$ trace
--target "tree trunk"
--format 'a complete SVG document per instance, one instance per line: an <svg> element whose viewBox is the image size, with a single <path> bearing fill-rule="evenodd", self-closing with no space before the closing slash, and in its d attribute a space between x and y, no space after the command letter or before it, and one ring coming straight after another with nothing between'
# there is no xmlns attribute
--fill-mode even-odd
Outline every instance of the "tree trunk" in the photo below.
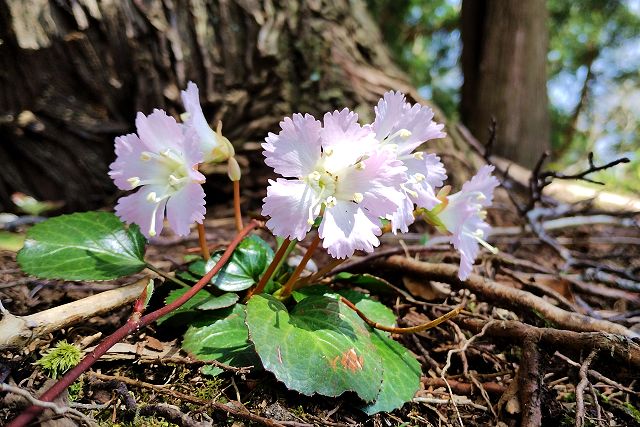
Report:
<svg viewBox="0 0 640 427"><path fill-rule="evenodd" d="M543 151L550 147L550 124L546 86L546 58L548 43L547 12L544 0L464 0L462 7L462 34L463 46L462 61L464 80L462 91L461 119L478 139L485 142L489 136L488 128L493 116L497 121L495 153L529 167L533 166Z"/></svg>
<svg viewBox="0 0 640 427"><path fill-rule="evenodd" d="M106 173L113 158L113 136L132 131L136 111L151 112L152 108L163 108L174 115L182 112L179 92L190 79L199 85L205 113L213 123L223 119L225 133L242 152L242 147L254 146L253 156L246 156L257 165L262 158L253 144L262 141L268 131L276 130L283 116L306 111L317 116L333 108L353 107L365 120L372 119L372 105L388 89L402 90L415 99L419 98L403 72L397 70L384 47L379 32L360 0L138 0L99 2L95 0L6 0L0 3L0 211L12 209L9 197L15 191L22 191L37 198L66 201L68 211L101 206L116 190ZM220 188L223 178L207 183ZM259 174L246 174L248 180Z"/></svg>

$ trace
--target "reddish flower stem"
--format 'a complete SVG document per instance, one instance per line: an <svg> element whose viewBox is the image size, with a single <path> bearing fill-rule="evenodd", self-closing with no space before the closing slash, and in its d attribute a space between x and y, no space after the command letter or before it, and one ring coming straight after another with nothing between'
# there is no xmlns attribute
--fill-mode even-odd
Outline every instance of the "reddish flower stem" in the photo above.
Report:
<svg viewBox="0 0 640 427"><path fill-rule="evenodd" d="M255 294L261 294L269 280L280 263L280 261L286 253L291 241L288 237L281 244L274 257L272 261L258 283L254 289L250 290L244 300L247 301Z"/></svg>
<svg viewBox="0 0 640 427"><path fill-rule="evenodd" d="M315 251L321 240L319 236L316 236L308 248L299 264L294 271L284 286L280 295L284 298L289 296L293 290L295 284L297 280L303 271L305 267Z"/></svg>
<svg viewBox="0 0 640 427"><path fill-rule="evenodd" d="M144 316L134 312L127 322L111 335L107 337L90 353L83 358L78 365L70 370L38 399L42 401L51 402L84 373L103 355L113 346L130 334L178 308L186 302L205 286L211 279L226 263L239 243L243 240L250 231L260 226L260 222L253 220L244 228L235 237L214 267L208 272L191 288L182 297L163 307ZM30 406L11 422L6 427L24 427L45 408L36 406Z"/></svg>
<svg viewBox="0 0 640 427"><path fill-rule="evenodd" d="M200 224L198 222L197 226L199 241L200 248L202 256L205 262L209 260L210 258L210 254L209 249L207 244L205 226L204 228L204 223Z"/></svg>
<svg viewBox="0 0 640 427"><path fill-rule="evenodd" d="M237 180L233 182L233 196L234 212L236 227L239 233L243 228L243 224L241 211L240 200L240 182L241 181Z"/></svg>

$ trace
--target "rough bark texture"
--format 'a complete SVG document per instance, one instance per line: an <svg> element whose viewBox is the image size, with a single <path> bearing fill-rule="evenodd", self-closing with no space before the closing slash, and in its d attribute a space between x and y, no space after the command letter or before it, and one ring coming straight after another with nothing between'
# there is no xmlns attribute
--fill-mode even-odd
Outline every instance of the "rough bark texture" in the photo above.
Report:
<svg viewBox="0 0 640 427"><path fill-rule="evenodd" d="M0 211L13 209L8 197L18 190L42 199L64 199L69 210L100 206L115 190L106 173L113 156L113 136L132 131L136 110L150 113L152 108L163 108L176 115L181 111L179 91L191 79L200 86L203 106L212 123L223 119L225 134L240 147L262 140L268 131L275 130L282 117L296 111L318 114L333 108L348 106L370 118L373 104L386 89L402 90L417 98L405 75L392 64L378 31L360 0L311 0L305 1L273 0L137 0L115 1L79 0L5 0L0 7Z"/></svg>
<svg viewBox="0 0 640 427"><path fill-rule="evenodd" d="M495 153L532 168L542 152L550 147L550 123L546 87L546 56L548 41L547 16L545 0L464 0L462 8L462 38L463 42L462 65L465 78L462 90L461 115L463 123L483 142L489 137L488 127L493 116L497 121L497 141Z"/></svg>

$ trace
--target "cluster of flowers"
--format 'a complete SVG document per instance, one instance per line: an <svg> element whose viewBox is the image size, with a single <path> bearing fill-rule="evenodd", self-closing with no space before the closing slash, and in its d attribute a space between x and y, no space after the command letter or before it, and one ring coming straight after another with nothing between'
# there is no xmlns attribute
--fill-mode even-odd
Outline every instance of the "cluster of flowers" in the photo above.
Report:
<svg viewBox="0 0 640 427"><path fill-rule="evenodd" d="M283 177L269 182L262 213L270 218L265 225L277 236L302 240L316 224L325 249L335 258L351 257L357 249L371 253L379 244L378 237L386 227L395 233L406 232L418 215L449 234L451 242L461 255L460 279L467 279L481 244L494 251L483 239L490 226L485 221L485 208L491 204L494 190L499 181L491 175L493 168L485 165L458 193L448 195L450 187L443 185L448 176L439 157L416 150L426 141L444 137L443 125L433 122L434 112L426 106L409 104L402 93L387 92L375 108L375 121L369 125L359 125L357 114L346 109L325 114L321 122L310 115L295 114L282 120L279 134L270 133L263 144L266 164ZM165 211L169 223L177 234L186 235L192 222L201 223L204 217L204 177L198 170L199 163L228 161L231 179L240 179L231 143L208 126L199 103L197 86L190 83L182 95L187 117L184 124L180 124L159 109L147 117L139 112L136 122L138 133L115 138L117 159L111 166L110 174L119 188L126 190L142 187L138 192L120 199L115 211L123 220L140 225L144 234L151 237L161 232Z"/></svg>
<svg viewBox="0 0 640 427"><path fill-rule="evenodd" d="M433 121L433 111L425 106L409 104L402 93L387 92L375 108L375 121L369 125L359 125L357 114L346 109L325 114L322 122L309 115L295 114L280 123L281 131L277 134L270 133L263 145L266 164L283 177L270 181L262 213L270 218L266 225L277 235L302 240L319 218L318 232L324 246L334 258L348 258L357 250L371 252L379 243L377 236L382 235L383 220L387 220L393 232L406 232L420 211L428 221L451 235L451 242L461 255L460 279L467 279L481 244L495 251L483 238L488 230L485 208L490 205L498 180L491 175L493 167L485 166L456 194L448 195L449 187L442 187L448 176L438 156L415 150L426 141L444 137L443 126Z"/></svg>

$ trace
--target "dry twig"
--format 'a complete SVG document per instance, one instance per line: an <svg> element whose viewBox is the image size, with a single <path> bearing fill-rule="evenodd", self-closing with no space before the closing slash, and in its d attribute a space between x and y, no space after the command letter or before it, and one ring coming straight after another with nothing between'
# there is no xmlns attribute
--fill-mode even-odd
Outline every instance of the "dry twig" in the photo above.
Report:
<svg viewBox="0 0 640 427"><path fill-rule="evenodd" d="M540 345L550 348L562 348L578 352L582 351L603 350L603 354L607 354L621 362L633 367L640 367L640 346L628 338L623 336L605 333L568 331L552 328L541 328L525 324L518 321L501 321L493 320L488 322L483 320L460 317L454 320L465 328L475 331L485 330L487 336L506 338L511 342L516 341L522 341L526 338L532 336L537 338Z"/></svg>
<svg viewBox="0 0 640 427"><path fill-rule="evenodd" d="M61 406L53 402L47 402L39 400L32 395L27 390L4 383L0 383L0 391L12 393L23 397L32 405L39 406L43 408L50 409L57 415L62 415L71 416L82 421L87 425L92 427L97 426L97 423L77 410L66 406Z"/></svg>
<svg viewBox="0 0 640 427"><path fill-rule="evenodd" d="M249 412L240 402L231 402L224 404L187 395L171 389L166 386L153 384L122 376L114 376L102 374L95 372L90 372L88 376L105 381L117 381L140 388L150 389L162 394L169 395L180 400L200 405L204 408L210 408L228 413L243 419L256 422L269 427L280 427L286 424L268 419Z"/></svg>
<svg viewBox="0 0 640 427"><path fill-rule="evenodd" d="M639 334L623 326L604 320L597 319L577 313L568 312L553 305L543 299L525 291L508 287L472 273L466 281L460 281L457 276L458 268L449 264L437 263L426 263L399 256L392 256L388 260L377 262L380 266L398 271L402 273L420 277L426 280L434 280L444 282L467 289L490 300L533 311L543 316L545 320L552 322L561 328L583 332L602 332L620 335L631 338L638 337Z"/></svg>
<svg viewBox="0 0 640 427"><path fill-rule="evenodd" d="M587 373L590 365L598 353L598 349L594 349L581 365L579 372L580 381L576 387L575 391L576 399L576 410L575 427L584 427L585 422L584 390L589 384Z"/></svg>

